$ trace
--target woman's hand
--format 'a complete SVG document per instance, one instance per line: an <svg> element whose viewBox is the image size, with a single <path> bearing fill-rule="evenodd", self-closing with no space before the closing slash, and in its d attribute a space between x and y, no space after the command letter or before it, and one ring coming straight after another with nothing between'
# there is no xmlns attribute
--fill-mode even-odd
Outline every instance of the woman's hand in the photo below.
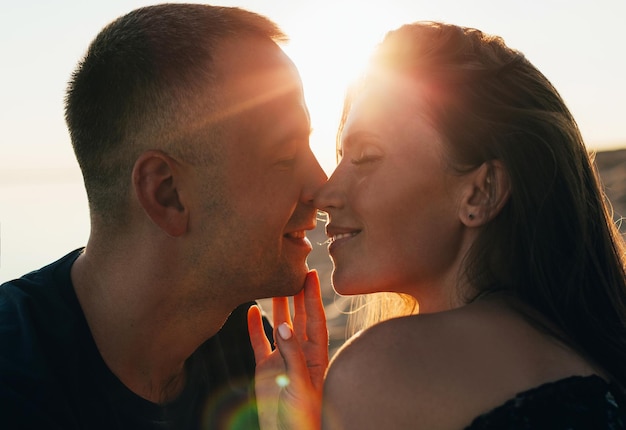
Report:
<svg viewBox="0 0 626 430"><path fill-rule="evenodd" d="M265 430L280 429L308 430L320 428L323 381L328 364L328 334L317 272L312 270L307 276L303 290L294 297L294 312L293 325L291 319L288 298L274 298L273 304L274 337L276 341L277 350L272 351L271 346L264 332L259 308L255 306L251 307L248 313L248 323L251 341L254 350L256 363L255 389L261 427Z"/></svg>

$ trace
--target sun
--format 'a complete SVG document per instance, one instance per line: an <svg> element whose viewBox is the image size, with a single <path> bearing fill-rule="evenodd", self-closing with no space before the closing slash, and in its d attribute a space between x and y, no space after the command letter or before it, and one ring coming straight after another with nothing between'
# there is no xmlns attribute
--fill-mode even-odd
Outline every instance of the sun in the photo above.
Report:
<svg viewBox="0 0 626 430"><path fill-rule="evenodd" d="M310 112L313 131L310 142L312 149L327 174L331 174L335 166L335 139L345 93L348 86L364 69L374 48L382 39L387 31L397 27L404 18L400 16L394 16L379 6L369 5L353 0L351 1L338 1L330 8L306 8L301 10L299 16L292 16L289 25L284 26L291 41L282 48L292 59L298 68L302 77L306 101Z"/></svg>

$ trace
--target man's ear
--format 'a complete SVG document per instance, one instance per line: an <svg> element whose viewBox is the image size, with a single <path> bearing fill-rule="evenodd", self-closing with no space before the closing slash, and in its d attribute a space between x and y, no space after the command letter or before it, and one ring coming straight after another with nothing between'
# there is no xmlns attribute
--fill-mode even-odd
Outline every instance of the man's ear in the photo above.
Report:
<svg viewBox="0 0 626 430"><path fill-rule="evenodd" d="M152 150L141 154L135 162L132 173L133 188L140 204L150 219L167 234L177 238L186 232L188 221L188 211L180 198L178 190L177 164L175 160L163 152Z"/></svg>
<svg viewBox="0 0 626 430"><path fill-rule="evenodd" d="M510 182L508 174L503 163L499 160L490 160L485 162L477 169L468 175L468 182L465 193L463 195L459 215L462 222L469 227L477 227L485 224L495 217L499 213L506 203L510 195Z"/></svg>

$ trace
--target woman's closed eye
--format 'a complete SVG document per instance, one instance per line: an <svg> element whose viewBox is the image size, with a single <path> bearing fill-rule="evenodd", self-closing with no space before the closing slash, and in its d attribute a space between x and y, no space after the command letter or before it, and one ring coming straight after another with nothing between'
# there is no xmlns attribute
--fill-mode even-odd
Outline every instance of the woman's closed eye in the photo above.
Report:
<svg viewBox="0 0 626 430"><path fill-rule="evenodd" d="M365 152L361 152L358 156L350 158L350 162L354 165L361 165L374 162L379 160L383 157L380 154L367 152L363 151Z"/></svg>
<svg viewBox="0 0 626 430"><path fill-rule="evenodd" d="M355 166L367 165L373 163L382 159L385 152L382 146L379 138L372 138L369 133L360 132L358 133L353 133L343 140L342 145L337 148L337 155L338 161L344 160Z"/></svg>

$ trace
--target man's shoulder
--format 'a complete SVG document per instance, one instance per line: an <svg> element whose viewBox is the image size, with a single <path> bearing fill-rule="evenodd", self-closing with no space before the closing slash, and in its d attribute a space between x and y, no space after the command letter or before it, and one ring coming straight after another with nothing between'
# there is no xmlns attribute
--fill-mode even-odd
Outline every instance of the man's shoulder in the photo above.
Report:
<svg viewBox="0 0 626 430"><path fill-rule="evenodd" d="M89 364L96 347L88 348L89 332L72 289L69 272L72 264L78 254L78 250L46 266L0 286L0 394L1 428L6 419L19 419L27 428L36 428L51 421L68 422L78 415L79 408L69 406L91 401L90 387L99 385L90 380L94 373Z"/></svg>
<svg viewBox="0 0 626 430"><path fill-rule="evenodd" d="M0 285L0 327L12 326L16 324L30 321L30 317L41 317L50 312L54 312L56 302L62 303L67 301L68 292L72 292L70 276L71 265L78 254L77 250L42 268L26 274L19 278L8 281Z"/></svg>
<svg viewBox="0 0 626 430"><path fill-rule="evenodd" d="M25 274L18 278L4 282L0 286L0 296L10 296L19 291L28 292L35 295L38 291L47 291L43 289L51 284L58 284L60 283L71 284L70 275L71 266L82 251L82 247L69 253L59 259L40 268Z"/></svg>
<svg viewBox="0 0 626 430"><path fill-rule="evenodd" d="M5 283L0 286L0 353L3 371L12 366L19 368L33 367L47 356L61 353L74 343L81 316L77 301L72 298L73 291L69 279L69 270L76 251L51 264L14 280Z"/></svg>

